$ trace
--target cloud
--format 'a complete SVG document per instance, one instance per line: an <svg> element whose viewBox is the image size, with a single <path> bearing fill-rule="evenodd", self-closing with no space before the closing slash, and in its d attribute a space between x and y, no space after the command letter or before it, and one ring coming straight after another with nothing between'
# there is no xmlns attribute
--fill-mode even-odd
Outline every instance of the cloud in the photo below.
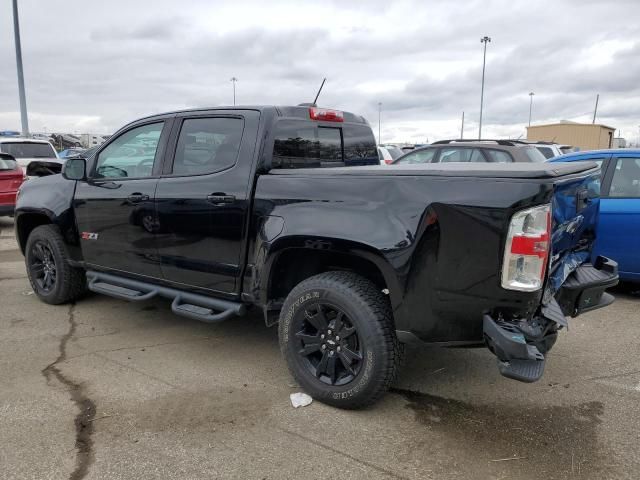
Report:
<svg viewBox="0 0 640 480"><path fill-rule="evenodd" d="M533 123L564 119L590 120L597 92L600 96L598 119L635 136L640 108L640 14L632 1L619 3L615 13L603 2L543 0L535 3L507 0L428 1L318 1L228 2L214 1L94 2L21 0L20 7L26 85L31 127L33 131L91 129L97 133L108 133L131 120L147 114L189 107L228 104L232 102L231 76L237 77L238 101L243 104L295 104L312 100L323 77L329 78L319 103L365 115L377 132L378 102L382 103L383 141L430 141L459 135L461 114L464 110L468 136L476 131L479 112L483 34L493 37L488 46L483 127L487 136L520 136L528 120L530 91L534 91ZM17 129L19 119L10 4L0 6L0 56L6 60L0 74L0 129Z"/></svg>

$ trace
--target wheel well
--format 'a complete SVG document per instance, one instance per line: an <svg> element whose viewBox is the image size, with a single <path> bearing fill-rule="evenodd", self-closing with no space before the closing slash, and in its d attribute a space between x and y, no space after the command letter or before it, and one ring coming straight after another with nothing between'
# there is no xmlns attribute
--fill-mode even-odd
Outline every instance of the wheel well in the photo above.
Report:
<svg viewBox="0 0 640 480"><path fill-rule="evenodd" d="M22 252L24 254L28 237L35 228L41 225L51 224L52 223L46 215L42 214L29 214L27 215L21 215L18 220L16 227L18 235L19 245Z"/></svg>
<svg viewBox="0 0 640 480"><path fill-rule="evenodd" d="M317 274L329 271L348 271L356 273L370 280L382 290L388 288L383 275L377 266L369 260L355 255L329 251L322 251L306 249L289 249L280 254L271 270L267 292L267 300L275 302L283 301L292 289L303 280Z"/></svg>

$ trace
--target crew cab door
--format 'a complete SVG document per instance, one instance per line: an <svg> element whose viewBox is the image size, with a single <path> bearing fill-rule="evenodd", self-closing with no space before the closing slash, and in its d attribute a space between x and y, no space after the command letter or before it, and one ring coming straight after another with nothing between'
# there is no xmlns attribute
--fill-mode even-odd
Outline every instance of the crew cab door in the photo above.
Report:
<svg viewBox="0 0 640 480"><path fill-rule="evenodd" d="M157 232L154 198L164 152L171 125L171 118L136 124L121 132L100 149L89 168L87 181L78 182L76 190L74 205L84 260L88 265L157 278L161 275L154 238Z"/></svg>
<svg viewBox="0 0 640 480"><path fill-rule="evenodd" d="M621 277L630 280L640 280L640 250L637 245L640 237L640 156L629 154L619 154L612 157L606 173L602 197L600 203L600 216L596 249L598 254L608 256L618 262Z"/></svg>
<svg viewBox="0 0 640 480"><path fill-rule="evenodd" d="M231 294L237 291L244 258L247 220L251 201L250 195L253 182L253 166L260 112L249 110L218 110L204 113L178 115L171 137L169 151L156 192L159 234L155 237L163 275L166 281Z"/></svg>

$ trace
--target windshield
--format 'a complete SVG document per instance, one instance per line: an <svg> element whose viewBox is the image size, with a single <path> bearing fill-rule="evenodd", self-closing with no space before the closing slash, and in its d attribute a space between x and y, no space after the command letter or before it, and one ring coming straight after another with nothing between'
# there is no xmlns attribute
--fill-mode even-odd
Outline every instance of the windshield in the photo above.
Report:
<svg viewBox="0 0 640 480"><path fill-rule="evenodd" d="M57 158L54 149L50 144L46 143L16 142L0 143L0 151L11 155L16 158Z"/></svg>
<svg viewBox="0 0 640 480"><path fill-rule="evenodd" d="M528 158L531 162L535 162L537 163L546 161L546 158L537 148L533 147L528 147L523 149Z"/></svg>
<svg viewBox="0 0 640 480"><path fill-rule="evenodd" d="M15 160L1 159L0 157L0 171L16 170L17 164Z"/></svg>

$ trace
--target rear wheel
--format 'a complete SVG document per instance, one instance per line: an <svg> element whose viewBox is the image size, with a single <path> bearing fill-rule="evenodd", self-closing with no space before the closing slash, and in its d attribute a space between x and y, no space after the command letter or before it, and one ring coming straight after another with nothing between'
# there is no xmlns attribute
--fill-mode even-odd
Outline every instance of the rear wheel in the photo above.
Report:
<svg viewBox="0 0 640 480"><path fill-rule="evenodd" d="M69 258L68 251L58 227L51 225L43 225L34 229L28 238L25 250L25 259L28 277L34 292L40 300L50 304L60 304L73 301L86 291L86 280L84 271L70 266L68 262Z"/></svg>
<svg viewBox="0 0 640 480"><path fill-rule="evenodd" d="M349 272L327 272L307 279L294 288L285 301L280 317L279 332L281 349L292 374L299 384L315 399L340 408L362 408L377 401L389 387L394 379L400 359L400 347L396 338L388 299L370 280Z"/></svg>

